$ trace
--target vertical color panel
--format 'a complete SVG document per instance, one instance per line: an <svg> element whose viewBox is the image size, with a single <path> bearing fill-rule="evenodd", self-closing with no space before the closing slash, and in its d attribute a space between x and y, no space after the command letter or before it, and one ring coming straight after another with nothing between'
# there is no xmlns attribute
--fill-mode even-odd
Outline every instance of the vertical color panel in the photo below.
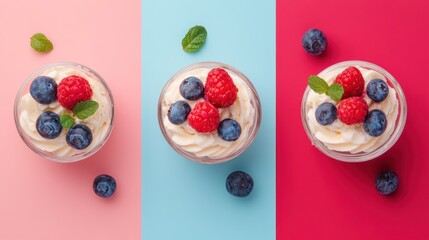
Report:
<svg viewBox="0 0 429 240"><path fill-rule="evenodd" d="M140 136L141 122L141 91L140 25L141 7L140 1L130 1L120 2L111 0L101 1L86 0L64 1L45 0L33 1L19 1L0 1L0 51L2 56L0 59L2 76L0 92L2 120L0 126L0 151L2 155L0 163L0 239L43 239L47 240L104 239L141 239L140 219L141 215L141 140ZM81 162L66 164L55 163L41 158L30 150L20 138L14 124L13 109L15 95L27 76L43 65L58 61L75 61L93 68L107 81L114 95L116 120L111 136L105 146L93 156ZM103 199L95 195L92 189L93 178L102 173L109 173L117 179L117 193L110 199ZM44 32L54 43L54 50L47 54L39 54L29 47L30 37L37 32Z"/></svg>
<svg viewBox="0 0 429 240"><path fill-rule="evenodd" d="M429 107L427 96L425 72L427 67L429 32L427 27L429 2L425 0L419 1L349 1L327 0L323 1L307 0L300 1L287 0L278 2L277 13L277 169L277 235L279 239L428 239L429 191L426 182L429 161L426 138L429 133L425 112ZM362 60L375 63L389 71L400 83L406 95L408 106L408 119L402 136L393 148L383 156L370 162L353 164L341 162L328 158L312 146L304 131L301 121L300 110L301 99L310 74L316 74L330 65L344 60ZM328 40L328 50L324 56L316 57L306 54L301 46L301 38L308 28L318 28L325 32ZM391 169L397 172L400 179L399 189L394 195L387 197L379 195L374 186L376 176L384 169Z"/></svg>
<svg viewBox="0 0 429 240"><path fill-rule="evenodd" d="M208 1L186 0L182 1L152 0L143 0L142 38L143 100L142 122L143 126L143 192L142 199L143 239L203 239L207 240L230 239L275 239L275 233L275 54L275 2L271 0L245 1ZM261 128L255 141L245 153L230 162L217 165L203 165L189 161L177 154L167 143L163 137L157 121L157 105L159 95L164 85L175 72L187 65L203 61L218 61L234 66L248 76L258 90L262 103L263 114ZM235 170L243 170L252 175L255 181L254 192L247 198L241 199L229 195L225 188L225 181L228 174ZM200 52L189 54L182 50L181 41L188 29L195 25L204 25L208 32L207 42Z"/></svg>

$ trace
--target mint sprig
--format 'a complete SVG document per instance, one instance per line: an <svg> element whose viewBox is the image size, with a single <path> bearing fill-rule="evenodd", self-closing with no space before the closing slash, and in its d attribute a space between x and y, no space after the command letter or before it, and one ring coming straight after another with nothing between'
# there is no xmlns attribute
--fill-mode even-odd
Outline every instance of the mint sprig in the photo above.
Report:
<svg viewBox="0 0 429 240"><path fill-rule="evenodd" d="M197 26L199 25L195 26L190 29L189 30L185 36L182 41L182 46L184 51L189 52L195 52L199 50L204 44L206 40L207 35L207 31L206 30L203 26Z"/></svg>
<svg viewBox="0 0 429 240"><path fill-rule="evenodd" d="M329 86L327 94L329 96L334 100L337 101L341 100L342 97L344 93L344 89L341 84L334 83L330 86Z"/></svg>
<svg viewBox="0 0 429 240"><path fill-rule="evenodd" d="M75 122L74 118L69 115L65 114L64 114L60 116L60 123L63 128L71 128L74 124L75 126Z"/></svg>
<svg viewBox="0 0 429 240"><path fill-rule="evenodd" d="M35 50L39 52L43 52L45 53L49 52L53 50L53 46L52 42L43 34L41 33L35 33L31 38L30 46Z"/></svg>
<svg viewBox="0 0 429 240"><path fill-rule="evenodd" d="M86 100L88 101L85 101L77 103L73 109L73 114L74 114L80 119L85 119L91 116L96 112L99 107L99 105L96 101L90 100Z"/></svg>
<svg viewBox="0 0 429 240"><path fill-rule="evenodd" d="M340 84L334 83L333 84L329 86L327 82L323 79L317 76L311 75L308 80L308 84L313 91L320 94L325 94L329 96L332 99L336 101L341 100L342 97L344 93L344 89Z"/></svg>

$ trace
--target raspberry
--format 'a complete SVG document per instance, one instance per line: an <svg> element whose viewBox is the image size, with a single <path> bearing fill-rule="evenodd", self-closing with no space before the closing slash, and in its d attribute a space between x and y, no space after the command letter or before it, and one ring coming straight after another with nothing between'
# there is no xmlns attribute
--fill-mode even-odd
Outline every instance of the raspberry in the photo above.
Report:
<svg viewBox="0 0 429 240"><path fill-rule="evenodd" d="M337 113L338 119L342 122L347 125L351 125L364 122L366 116L368 112L368 105L365 100L361 97L351 97L341 101L338 106Z"/></svg>
<svg viewBox="0 0 429 240"><path fill-rule="evenodd" d="M342 99L345 99L351 97L358 96L356 97L362 96L364 90L365 82L361 73L357 68L352 66L353 67L349 67L339 74L334 81L334 83L337 83L343 86L344 90L344 95L343 93Z"/></svg>
<svg viewBox="0 0 429 240"><path fill-rule="evenodd" d="M236 101L237 95L238 90L229 74L223 69L219 68L213 68L208 74L205 86L205 99L210 102L214 106L220 108L225 108L230 106Z"/></svg>
<svg viewBox="0 0 429 240"><path fill-rule="evenodd" d="M58 85L57 91L57 95L59 103L66 109L73 110L74 106L79 102L90 100L93 92L87 80L79 76L73 75L65 78L61 80L61 81Z"/></svg>
<svg viewBox="0 0 429 240"><path fill-rule="evenodd" d="M188 122L190 126L198 132L202 133L206 133L211 132L216 130L219 124L220 120L219 113L218 109L208 102L204 101L205 102L198 102L191 111L188 116Z"/></svg>

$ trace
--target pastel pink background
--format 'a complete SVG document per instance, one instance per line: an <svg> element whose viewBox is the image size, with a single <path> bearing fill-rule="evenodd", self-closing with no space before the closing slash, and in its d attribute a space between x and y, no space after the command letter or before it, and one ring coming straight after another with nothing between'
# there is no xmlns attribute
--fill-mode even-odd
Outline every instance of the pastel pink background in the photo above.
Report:
<svg viewBox="0 0 429 240"><path fill-rule="evenodd" d="M414 239L429 239L429 159L427 138L429 131L427 120L429 106L428 93L428 80L429 30L427 26L429 19L429 0L399 1L364 0L356 1L330 0L284 0L277 2L277 239ZM386 69L399 81L406 95L408 103L408 120L403 134L395 146L385 155L375 160L365 163L351 164L330 159L313 147L305 133L301 122L300 107L302 97L309 74L316 74L328 66L344 60L363 60L375 63ZM320 28L328 37L328 50L325 56L316 57L306 54L301 46L301 38L308 28ZM386 197L380 195L376 192L374 184L376 176L384 169L392 169L398 173L400 180L399 190L393 195Z"/></svg>
<svg viewBox="0 0 429 240"><path fill-rule="evenodd" d="M0 1L0 63L1 75L0 96L1 100L0 111L2 118L0 126L0 187L0 239L64 239L141 239L141 149L141 99L140 92L141 86L140 57L141 47L140 0L128 1L119 1L107 0L103 1L87 0L61 1L49 0L27 1ZM20 138L15 127L13 117L13 106L16 92L29 74L45 64L58 61L75 61L93 68L107 81L114 95L116 120L112 134L106 145L92 157L81 162L66 164L55 163L43 159L31 151ZM94 194L92 188L93 179L100 173L107 173L115 177L118 185L116 194L111 199L102 199ZM29 47L30 37L37 32L43 32L52 40L55 49L50 53L41 55Z"/></svg>

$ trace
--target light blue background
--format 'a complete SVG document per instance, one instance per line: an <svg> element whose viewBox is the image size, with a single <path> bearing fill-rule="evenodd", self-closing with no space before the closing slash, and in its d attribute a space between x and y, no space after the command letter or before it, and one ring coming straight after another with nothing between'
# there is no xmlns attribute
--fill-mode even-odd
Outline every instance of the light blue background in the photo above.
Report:
<svg viewBox="0 0 429 240"><path fill-rule="evenodd" d="M142 173L142 239L147 240L226 240L232 239L261 240L275 239L275 0L220 0L216 1L186 0L177 1L159 0L143 0L142 23L142 71L143 75L142 94L143 107L142 116L142 152L143 156ZM239 157L229 162L216 165L207 165L195 163L180 156L168 145L160 130L157 119L157 104L159 95L164 85L175 72L193 63L202 61L213 61L224 62L240 70L252 81L260 96L262 104L262 123L258 136L250 147ZM248 198L238 198L228 194L225 188L225 181L228 174L236 170L242 170L253 176L255 183L254 190ZM195 25L205 26L208 32L206 44L199 52L192 54L182 51L181 41L188 29Z"/></svg>

